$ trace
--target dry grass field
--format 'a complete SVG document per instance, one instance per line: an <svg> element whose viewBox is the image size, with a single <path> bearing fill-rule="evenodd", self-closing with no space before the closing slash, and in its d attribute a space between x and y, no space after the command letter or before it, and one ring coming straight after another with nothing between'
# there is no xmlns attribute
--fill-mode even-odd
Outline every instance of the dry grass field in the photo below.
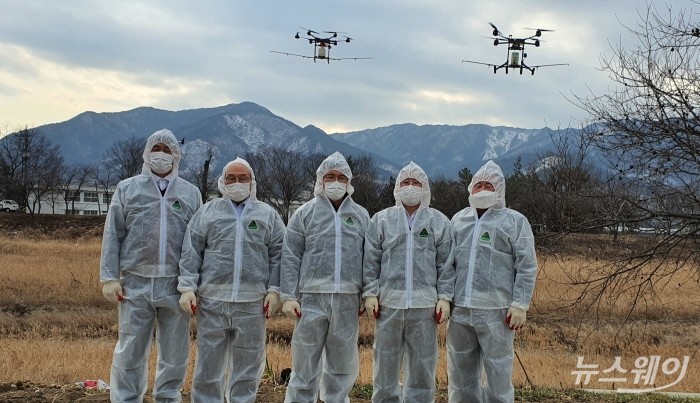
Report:
<svg viewBox="0 0 700 403"><path fill-rule="evenodd" d="M579 306L566 307L578 290L567 284L569 275L605 262L602 256L615 251L587 247L580 250L574 248L568 253L540 251L540 270L534 299L526 327L516 334L517 359L513 380L522 395L540 388L559 390L582 388L600 389L625 388L634 389L659 387L669 384L678 378L680 371L672 372L672 358L690 357L683 380L666 390L676 392L700 392L700 286L696 266L681 273L671 281L657 287L656 294L646 299L644 310L628 315L631 295L616 295L598 311L598 316L584 316ZM102 299L98 276L100 249L100 232L73 230L67 235L57 231L34 232L10 231L0 225L0 357L0 384L21 390L23 382L45 385L70 385L86 379L102 379L108 382L111 357L117 335L115 306ZM268 322L268 364L273 373L290 366L289 344L294 322L278 314ZM373 320L365 316L361 320L360 344L361 364L358 392L371 383ZM659 355L660 362L655 380L648 386L641 380L634 384L637 359ZM578 356L587 364L596 364L600 374L592 377L589 385L575 385ZM441 354L437 381L442 391L447 384L443 326L440 331ZM274 388L272 379L266 379L270 396L281 396L280 387ZM617 356L624 372L601 372L613 366ZM627 377L627 382L598 382L603 377ZM191 369L184 390L189 391ZM560 401L562 397L556 398L535 401ZM0 386L0 393L10 387ZM197 352L193 341L192 354Z"/></svg>

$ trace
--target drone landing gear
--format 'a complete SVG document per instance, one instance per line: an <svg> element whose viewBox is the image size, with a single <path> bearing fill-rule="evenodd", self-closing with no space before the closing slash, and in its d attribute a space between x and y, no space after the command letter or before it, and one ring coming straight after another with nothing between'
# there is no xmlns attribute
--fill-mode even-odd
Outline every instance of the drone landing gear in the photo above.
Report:
<svg viewBox="0 0 700 403"><path fill-rule="evenodd" d="M537 67L532 67L525 65L527 64L522 63L520 68L520 72L521 76L523 73L523 69L526 69L530 71L532 76L533 75L534 75L536 68Z"/></svg>

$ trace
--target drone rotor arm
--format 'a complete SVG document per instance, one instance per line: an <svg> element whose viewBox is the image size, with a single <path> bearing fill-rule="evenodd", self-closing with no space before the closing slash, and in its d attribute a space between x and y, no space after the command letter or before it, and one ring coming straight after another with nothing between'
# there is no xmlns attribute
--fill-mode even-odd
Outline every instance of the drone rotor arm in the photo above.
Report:
<svg viewBox="0 0 700 403"><path fill-rule="evenodd" d="M335 38L338 37L339 34L345 34L345 32L337 31L323 31L323 33L332 34L331 38Z"/></svg>

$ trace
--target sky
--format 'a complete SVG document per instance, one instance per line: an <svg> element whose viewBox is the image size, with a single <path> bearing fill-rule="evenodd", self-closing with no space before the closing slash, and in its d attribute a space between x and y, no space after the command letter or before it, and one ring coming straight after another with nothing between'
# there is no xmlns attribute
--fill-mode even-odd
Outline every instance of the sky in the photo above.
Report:
<svg viewBox="0 0 700 403"><path fill-rule="evenodd" d="M118 112L146 106L173 111L213 107L250 100L303 127L311 124L329 133L354 131L403 123L463 125L483 124L534 129L545 127L578 127L588 116L571 101L577 96L605 93L614 82L600 68L600 58L612 55L612 48L628 37L623 25L634 26L646 12L646 0L509 0L493 1L437 0L355 0L351 1L291 0L116 0L0 0L0 136L19 127L32 127L65 121L83 112ZM494 73L491 67L461 62L465 59L500 64L506 60L506 45L493 46L491 22L504 34L522 38L533 34L536 27L555 31L543 33L541 47L526 47L528 65L565 63L569 66L539 68L534 75ZM373 57L369 60L319 61L273 53L277 51L313 56L313 46L293 35L306 33L304 28L316 31L339 31L353 39L350 43L341 42L330 50L332 58ZM692 8L691 0L677 0L667 3L657 2L657 7Z"/></svg>

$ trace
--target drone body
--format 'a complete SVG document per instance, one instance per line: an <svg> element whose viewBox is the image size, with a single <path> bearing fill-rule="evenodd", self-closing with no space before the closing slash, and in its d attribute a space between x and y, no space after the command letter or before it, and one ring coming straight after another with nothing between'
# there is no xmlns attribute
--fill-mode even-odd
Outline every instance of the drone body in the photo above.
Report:
<svg viewBox="0 0 700 403"><path fill-rule="evenodd" d="M319 33L315 31L301 27L306 31L306 36L301 36L298 31L293 38L298 39L303 39L307 40L309 44L313 44L314 48L314 52L313 56L309 56L277 51L270 51L271 53L275 53L311 59L315 62L317 60L326 60L329 64L331 60L349 60L372 59L372 57L360 57L338 58L330 58L330 52L331 48L343 42L348 43L353 39L345 35L344 38L338 39L339 32L335 31L323 31L323 34ZM324 34L329 34L324 36Z"/></svg>
<svg viewBox="0 0 700 403"><path fill-rule="evenodd" d="M553 32L552 30L537 28L534 35L523 38L515 38L511 35L507 36L503 35L493 23L489 23L493 29L493 40L494 47L505 43L507 46L507 57L504 63L499 65L476 61L466 60L462 60L463 63L469 63L486 65L492 67L495 74L499 69L504 68L507 75L510 69L519 70L520 74L525 70L530 71L533 76L536 69L540 67L559 66L568 65L568 63L564 63L537 65L530 66L525 63L525 59L528 55L525 52L525 45L531 45L536 47L540 47L540 38L543 32Z"/></svg>

